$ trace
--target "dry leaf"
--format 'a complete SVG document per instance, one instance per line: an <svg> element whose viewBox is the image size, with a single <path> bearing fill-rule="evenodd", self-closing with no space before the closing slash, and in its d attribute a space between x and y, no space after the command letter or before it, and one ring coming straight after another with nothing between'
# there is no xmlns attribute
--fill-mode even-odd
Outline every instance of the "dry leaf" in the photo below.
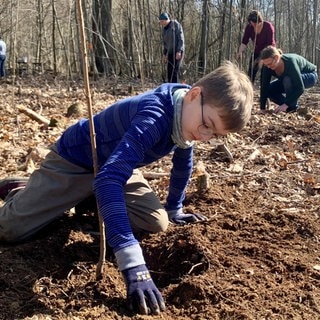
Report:
<svg viewBox="0 0 320 320"><path fill-rule="evenodd" d="M233 165L232 163L228 169L225 169L230 172L236 173L240 173L243 172L243 164L241 163L234 163Z"/></svg>

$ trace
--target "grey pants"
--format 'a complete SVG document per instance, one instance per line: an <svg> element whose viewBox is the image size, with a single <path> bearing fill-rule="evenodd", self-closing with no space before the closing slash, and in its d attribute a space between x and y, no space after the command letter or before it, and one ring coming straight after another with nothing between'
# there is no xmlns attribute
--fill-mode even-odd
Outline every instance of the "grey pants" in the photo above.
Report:
<svg viewBox="0 0 320 320"><path fill-rule="evenodd" d="M58 155L54 148L48 154L38 170L34 171L30 177L26 187L16 192L12 192L8 195L2 208L0 208L0 241L11 242L16 242L28 238L46 225L83 200L93 194L92 186L94 177L93 173L79 166L75 165ZM127 210L131 225L134 232L145 232L154 233L166 230L169 223L167 214L156 195L152 191L150 187L139 170L134 170L134 172L124 188Z"/></svg>

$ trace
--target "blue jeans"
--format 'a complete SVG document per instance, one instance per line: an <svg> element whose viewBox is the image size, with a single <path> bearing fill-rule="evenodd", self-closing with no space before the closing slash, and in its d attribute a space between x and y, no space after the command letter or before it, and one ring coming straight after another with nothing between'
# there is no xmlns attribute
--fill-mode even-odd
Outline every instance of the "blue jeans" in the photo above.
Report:
<svg viewBox="0 0 320 320"><path fill-rule="evenodd" d="M0 55L0 77L5 77L5 64L6 56L4 55Z"/></svg>
<svg viewBox="0 0 320 320"><path fill-rule="evenodd" d="M269 86L269 99L278 105L281 105L285 103L285 95L283 94L286 94L292 91L292 82L290 77L286 76L282 79L283 80L278 79L271 82ZM315 71L311 73L309 73L301 74L304 86L306 89L314 86L318 80L318 76L316 71ZM298 101L296 100L289 105L288 106L287 112L291 112L296 110L298 107Z"/></svg>

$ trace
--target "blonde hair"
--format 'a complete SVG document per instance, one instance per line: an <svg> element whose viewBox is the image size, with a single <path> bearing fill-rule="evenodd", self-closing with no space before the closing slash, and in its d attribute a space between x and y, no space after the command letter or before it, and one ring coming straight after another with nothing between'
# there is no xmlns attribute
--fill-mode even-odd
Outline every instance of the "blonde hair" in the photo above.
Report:
<svg viewBox="0 0 320 320"><path fill-rule="evenodd" d="M283 53L282 50L273 46L269 45L261 51L260 57L262 60L270 58L274 58L274 57L282 54Z"/></svg>
<svg viewBox="0 0 320 320"><path fill-rule="evenodd" d="M202 88L204 102L218 109L218 113L224 124L226 130L230 132L236 132L241 130L248 122L250 120L253 103L253 87L249 77L230 61L226 61L219 67L196 82L193 86L198 86Z"/></svg>

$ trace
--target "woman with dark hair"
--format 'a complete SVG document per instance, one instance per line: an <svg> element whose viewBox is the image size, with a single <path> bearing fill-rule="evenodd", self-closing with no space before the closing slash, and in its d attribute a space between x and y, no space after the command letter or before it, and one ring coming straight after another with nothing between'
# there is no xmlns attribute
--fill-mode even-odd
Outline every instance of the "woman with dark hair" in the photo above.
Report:
<svg viewBox="0 0 320 320"><path fill-rule="evenodd" d="M245 50L250 40L253 42L253 53L250 58L248 74L253 84L254 83L256 75L259 69L260 54L263 49L269 45L276 46L275 37L275 31L274 27L272 23L264 20L262 14L256 10L252 10L248 16L248 23L245 28L241 44L238 51L238 58L242 58L242 54Z"/></svg>
<svg viewBox="0 0 320 320"><path fill-rule="evenodd" d="M261 53L261 59L263 63L263 70L261 78L260 99L260 107L263 112L265 109L267 98L269 99L278 105L274 111L275 113L286 112L295 112L298 108L298 99L303 93L306 88L309 88L315 85L318 79L316 66L300 55L292 53L283 54L281 50L269 45ZM270 82L272 76L273 77L278 78Z"/></svg>

